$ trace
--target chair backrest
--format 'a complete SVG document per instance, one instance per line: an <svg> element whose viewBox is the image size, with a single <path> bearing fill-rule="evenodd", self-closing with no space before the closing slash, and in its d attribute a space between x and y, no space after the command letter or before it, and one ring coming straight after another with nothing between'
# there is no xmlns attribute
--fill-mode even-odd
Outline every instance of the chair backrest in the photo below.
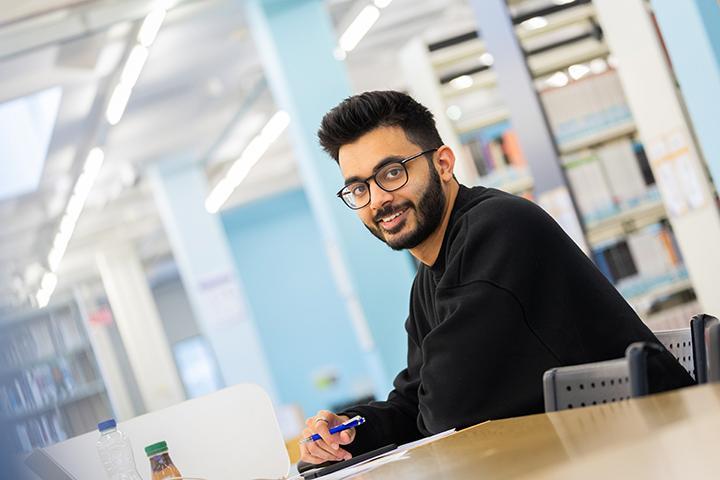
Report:
<svg viewBox="0 0 720 480"><path fill-rule="evenodd" d="M709 327L707 350L708 362L708 382L716 383L720 382L720 323L716 322Z"/></svg>
<svg viewBox="0 0 720 480"><path fill-rule="evenodd" d="M636 342L627 347L625 357L618 359L550 369L544 373L543 380L545 408L547 412L620 401L634 397L640 397L649 394L647 367L647 356L662 351L662 347L656 343L646 342Z"/></svg>
<svg viewBox="0 0 720 480"><path fill-rule="evenodd" d="M144 479L150 479L149 463L143 447L161 440L167 441L171 457L184 476L209 479L280 478L288 474L290 465L283 439L270 399L259 386L248 384L242 384L119 423L118 428L128 435L131 441L138 471ZM59 465L80 480L106 478L96 450L97 432L91 432L46 448L45 452Z"/></svg>
<svg viewBox="0 0 720 480"><path fill-rule="evenodd" d="M691 330L688 326L688 328L658 331L652 332L664 347L675 357L694 379L696 378L696 371L694 361L693 342Z"/></svg>
<svg viewBox="0 0 720 480"><path fill-rule="evenodd" d="M555 411L612 402L630 398L631 394L629 363L624 357L619 359L550 369L543 374L543 381L545 408L546 412Z"/></svg>
<svg viewBox="0 0 720 480"><path fill-rule="evenodd" d="M706 344L707 336L711 326L719 323L718 319L713 316L705 314L697 314L691 320L691 325L693 344L694 360L696 375L696 381L700 384L708 382L708 350Z"/></svg>

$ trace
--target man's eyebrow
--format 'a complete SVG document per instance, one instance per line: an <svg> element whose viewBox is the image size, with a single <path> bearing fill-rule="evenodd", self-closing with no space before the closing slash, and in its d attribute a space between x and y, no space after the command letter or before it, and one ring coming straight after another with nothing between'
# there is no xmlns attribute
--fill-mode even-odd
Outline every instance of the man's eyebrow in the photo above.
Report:
<svg viewBox="0 0 720 480"><path fill-rule="evenodd" d="M379 161L375 166L372 171L373 175L375 174L386 165L390 163L401 161L404 157L396 155L392 155L384 158ZM366 179L358 176L352 176L344 180L345 186L357 182L366 181Z"/></svg>

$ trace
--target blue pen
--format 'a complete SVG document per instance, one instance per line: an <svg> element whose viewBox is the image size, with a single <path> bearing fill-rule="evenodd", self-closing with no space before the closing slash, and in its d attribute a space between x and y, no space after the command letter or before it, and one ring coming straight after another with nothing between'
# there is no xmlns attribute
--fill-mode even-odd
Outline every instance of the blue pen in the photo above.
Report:
<svg viewBox="0 0 720 480"><path fill-rule="evenodd" d="M330 429L329 431L332 435L358 426L365 423L365 418L360 416L356 416L341 424ZM311 436L304 439L300 441L300 444L317 441L323 437L316 433Z"/></svg>

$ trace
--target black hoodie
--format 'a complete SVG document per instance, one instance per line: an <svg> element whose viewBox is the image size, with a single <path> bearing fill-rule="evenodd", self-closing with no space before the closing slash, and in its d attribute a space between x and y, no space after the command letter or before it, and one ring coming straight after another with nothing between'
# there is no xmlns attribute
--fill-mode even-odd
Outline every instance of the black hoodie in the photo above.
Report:
<svg viewBox="0 0 720 480"><path fill-rule="evenodd" d="M345 448L355 455L390 443L400 444L456 427L460 428L488 420L543 412L542 374L550 368L620 358L633 341L658 341L614 287L546 212L530 201L492 189L477 187L470 189L461 185L437 260L430 268L421 264L412 286L409 316L405 324L408 335L408 366L397 375L389 399L351 408L343 414L364 416L368 422L357 430L355 441ZM661 391L691 385L693 380L669 352L649 359L650 391Z"/></svg>

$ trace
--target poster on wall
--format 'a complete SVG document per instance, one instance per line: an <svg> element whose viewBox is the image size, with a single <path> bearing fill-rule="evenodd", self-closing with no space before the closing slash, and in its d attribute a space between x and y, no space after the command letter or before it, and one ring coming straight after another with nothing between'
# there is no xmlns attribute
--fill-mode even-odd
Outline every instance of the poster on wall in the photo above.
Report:
<svg viewBox="0 0 720 480"><path fill-rule="evenodd" d="M203 309L207 315L207 320L214 328L223 328L231 326L248 319L248 314L245 304L245 297L234 272L228 270L215 272L201 276L198 283L198 295Z"/></svg>
<svg viewBox="0 0 720 480"><path fill-rule="evenodd" d="M698 171L692 160L690 146L682 132L677 131L648 143L647 153L656 174L656 180L661 191L669 214L675 218L688 212L702 207L706 204L707 198L702 182L702 172Z"/></svg>

